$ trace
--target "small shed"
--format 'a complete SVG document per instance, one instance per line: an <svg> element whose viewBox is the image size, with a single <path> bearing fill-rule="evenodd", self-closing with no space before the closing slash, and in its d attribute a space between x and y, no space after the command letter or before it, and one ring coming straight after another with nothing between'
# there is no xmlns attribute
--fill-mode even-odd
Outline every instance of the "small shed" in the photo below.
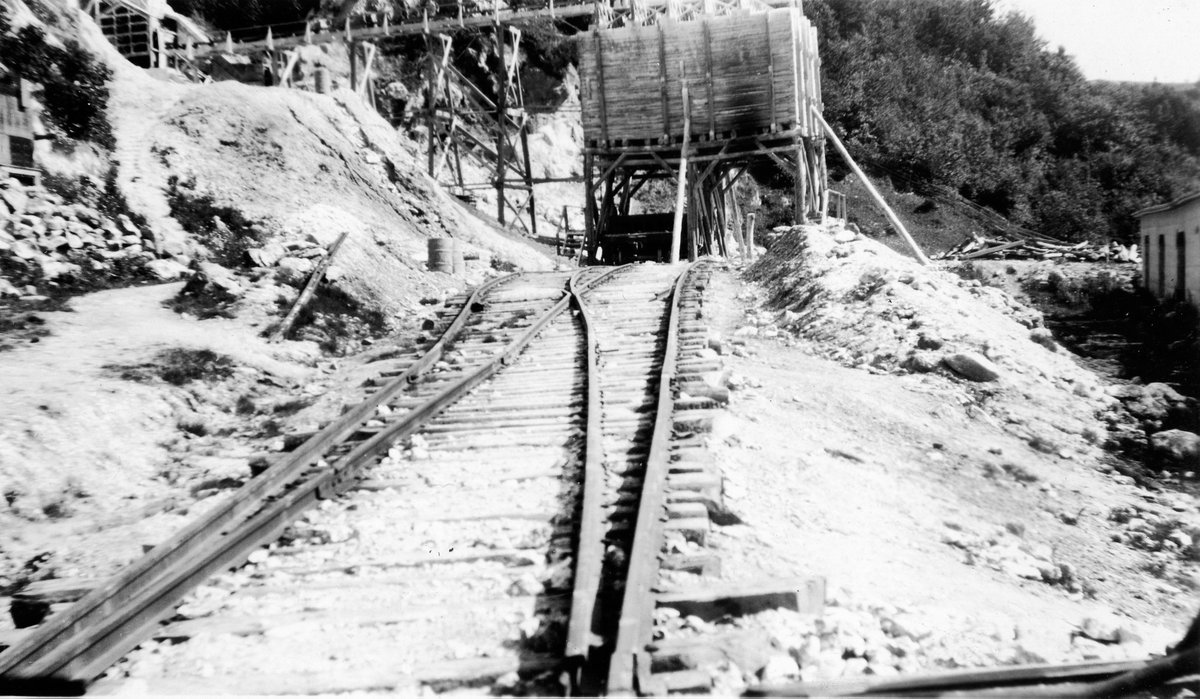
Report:
<svg viewBox="0 0 1200 699"><path fill-rule="evenodd" d="M106 37L127 60L143 68L167 67L171 64L168 49L187 45L210 43L210 37L196 23L174 11L165 0L92 0L86 7L87 11L95 20Z"/></svg>
<svg viewBox="0 0 1200 699"><path fill-rule="evenodd" d="M1158 299L1181 298L1200 308L1200 189L1166 203L1146 208L1133 213L1138 218L1143 255L1143 276L1145 285Z"/></svg>
<svg viewBox="0 0 1200 699"><path fill-rule="evenodd" d="M31 108L31 84L16 77L0 63L0 178L13 177L31 183L40 180L40 171L34 166L34 135Z"/></svg>

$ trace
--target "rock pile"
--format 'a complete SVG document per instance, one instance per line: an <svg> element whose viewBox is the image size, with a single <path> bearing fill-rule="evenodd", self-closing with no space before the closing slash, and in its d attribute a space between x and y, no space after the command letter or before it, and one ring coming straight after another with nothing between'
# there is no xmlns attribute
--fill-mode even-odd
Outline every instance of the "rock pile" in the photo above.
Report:
<svg viewBox="0 0 1200 699"><path fill-rule="evenodd" d="M943 542L963 551L965 564L986 567L1014 577L1063 587L1081 599L1084 588L1075 569L1071 564L1057 560L1055 553L1050 545L1027 542L1006 529L1000 529L985 536L972 532L953 522L947 522Z"/></svg>
<svg viewBox="0 0 1200 699"><path fill-rule="evenodd" d="M89 206L65 202L61 196L40 186L25 186L13 178L0 183L0 266L5 275L0 281L0 297L35 294L39 284L82 275L110 276L132 273L136 267L144 267L160 279L176 279L186 272L188 259L181 250L165 250L152 229L136 223L123 213L112 218ZM14 286L13 279L23 287Z"/></svg>
<svg viewBox="0 0 1200 699"><path fill-rule="evenodd" d="M683 663L712 675L716 694L740 694L748 687L767 688L795 682L821 682L865 676L880 677L978 667L1141 658L1150 653L1160 653L1178 638L1171 632L1100 612L1081 618L1072 631L1060 634L1033 634L1003 614L983 611L967 615L936 609L919 610L836 598L819 618L781 609L765 611L733 622L705 622L694 617L667 620L677 636L703 639L720 651L680 657Z"/></svg>
<svg viewBox="0 0 1200 699"><path fill-rule="evenodd" d="M1044 326L1043 315L1000 289L935 268L923 267L874 241L847 230L828 231L809 226L782 230L769 254L748 270L748 276L766 286L768 307L776 310L750 318L754 326L736 332L761 336L779 335L785 342L807 346L817 355L875 373L938 374L963 383L997 421L1024 438L1037 450L1069 458L1099 440L1105 429L1097 417L1119 408L1117 399L1106 392L1093 374L1072 361Z"/></svg>

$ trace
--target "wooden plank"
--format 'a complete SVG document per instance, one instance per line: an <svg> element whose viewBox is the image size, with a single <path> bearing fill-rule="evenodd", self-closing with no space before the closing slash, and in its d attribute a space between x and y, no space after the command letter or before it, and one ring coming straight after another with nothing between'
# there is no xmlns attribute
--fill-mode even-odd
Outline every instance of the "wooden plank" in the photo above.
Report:
<svg viewBox="0 0 1200 699"><path fill-rule="evenodd" d="M1033 665L997 668L959 670L899 677L866 677L785 685L758 686L747 691L746 696L809 696L886 695L914 694L919 695L939 695L946 692L967 692L1006 687L1016 687L1096 680L1138 670L1146 666L1148 660L1098 661L1060 665ZM1093 696L1089 694L1073 693L1069 696ZM1119 693L1096 696L1122 696ZM1058 695L1038 693L1043 696Z"/></svg>
<svg viewBox="0 0 1200 699"><path fill-rule="evenodd" d="M690 103L688 97L688 89L686 83L681 88L681 99L684 106L683 135L684 140L680 152L680 164L678 170L678 177L675 208L674 213L669 261L674 264L679 261L681 247L682 225L683 221L687 181L689 169L687 161L688 153L688 142L690 131L690 111L687 107Z"/></svg>
<svg viewBox="0 0 1200 699"><path fill-rule="evenodd" d="M44 580L30 583L13 594L13 601L21 600L35 602L55 603L76 601L99 584L97 580L85 578L65 578Z"/></svg>
<svg viewBox="0 0 1200 699"><path fill-rule="evenodd" d="M818 112L814 111L813 115L851 169L865 185L869 193L891 223L903 237L919 262L923 265L928 265L930 262L894 212L853 159L832 128Z"/></svg>
<svg viewBox="0 0 1200 699"><path fill-rule="evenodd" d="M32 632L32 629L0 629L0 651L15 645Z"/></svg>
<svg viewBox="0 0 1200 699"><path fill-rule="evenodd" d="M292 326L301 311L314 294L319 283L330 265L335 254L348 235L348 231L342 233L330 248L325 256L312 272L306 285L287 315L269 338L268 342L278 342Z"/></svg>
<svg viewBox="0 0 1200 699"><path fill-rule="evenodd" d="M958 257L964 260L977 258L998 252L1021 246L1026 245L1026 241L1015 241L987 248L969 254Z"/></svg>
<svg viewBox="0 0 1200 699"><path fill-rule="evenodd" d="M825 579L820 577L762 582L752 585L735 584L696 590L660 593L655 596L655 602L658 607L669 607L677 610L683 615L694 615L706 620L720 618L726 615L743 616L770 609L788 609L807 614L818 614L823 611L825 600Z"/></svg>
<svg viewBox="0 0 1200 699"><path fill-rule="evenodd" d="M358 605L340 605L314 611L310 610L269 615L218 615L191 619L165 624L155 631L153 638L160 640L181 640L203 635L251 636L286 627L332 625L354 627L366 627L397 624L439 618L447 613L446 605L417 605L400 608L381 608L377 602L366 602ZM521 614L525 618L533 617L536 613L567 608L568 600L564 595L508 597L456 606L456 613L467 611L489 611L499 615Z"/></svg>

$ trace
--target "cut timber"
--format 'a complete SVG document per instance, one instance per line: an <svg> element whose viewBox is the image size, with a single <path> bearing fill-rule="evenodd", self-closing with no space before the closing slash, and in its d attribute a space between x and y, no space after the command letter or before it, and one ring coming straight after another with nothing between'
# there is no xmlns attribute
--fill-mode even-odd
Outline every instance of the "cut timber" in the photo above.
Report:
<svg viewBox="0 0 1200 699"><path fill-rule="evenodd" d="M845 161L855 174L861 180L871 196L912 250L918 261L923 265L928 265L930 261L920 248L892 209L851 156L840 139L818 110L814 109L812 113Z"/></svg>
<svg viewBox="0 0 1200 699"><path fill-rule="evenodd" d="M677 609L683 616L694 615L706 620L713 620L727 615L742 616L770 609L784 608L807 614L818 614L824 609L825 579L818 577L762 583L755 585L734 585L679 592L658 593L655 597L656 606Z"/></svg>
<svg viewBox="0 0 1200 699"><path fill-rule="evenodd" d="M27 628L41 623L50 613L54 606L77 601L98 585L97 581L89 579L51 579L31 583L13 595L9 608L11 618L18 629Z"/></svg>
<svg viewBox="0 0 1200 699"><path fill-rule="evenodd" d="M682 98L684 122L684 137L681 149L681 161L678 170L678 179L676 201L672 229L670 260L671 264L678 263L680 258L681 240L688 167L687 163L688 151L688 143L690 132L690 114L687 84L682 86Z"/></svg>
<svg viewBox="0 0 1200 699"><path fill-rule="evenodd" d="M820 682L760 686L749 690L746 696L816 696L879 695L940 696L950 692L978 693L988 689L1006 688L1014 693L1006 696L1092 696L1091 694L1069 693L1062 690L1046 692L1046 685L1100 680L1143 668L1148 661L1100 661L1063 665L1034 665L986 669L957 670L904 677L868 677ZM1121 696L1124 694L1100 694L1099 696ZM1028 687L1023 693L1018 687Z"/></svg>
<svg viewBox="0 0 1200 699"><path fill-rule="evenodd" d="M26 629L6 629L0 631L0 652L9 647L14 645L31 632Z"/></svg>
<svg viewBox="0 0 1200 699"><path fill-rule="evenodd" d="M404 623L439 618L446 613L445 605L430 605L391 609L372 608L372 604L364 604L362 609L347 610L343 605L333 609L264 616L225 616L203 617L166 624L155 632L154 639L180 640L202 635L222 635L249 636L261 634L273 629L287 628L295 630L298 626L319 627L326 624L365 627ZM493 612L497 614L520 614L527 618L549 611L565 609L568 603L566 596L553 596L502 598L456 607L456 612Z"/></svg>
<svg viewBox="0 0 1200 699"><path fill-rule="evenodd" d="M306 285L287 315L269 338L269 342L278 342L287 332L295 321L300 312L314 294L318 285L330 265L335 254L349 233L344 231L333 244L325 256L313 271Z"/></svg>

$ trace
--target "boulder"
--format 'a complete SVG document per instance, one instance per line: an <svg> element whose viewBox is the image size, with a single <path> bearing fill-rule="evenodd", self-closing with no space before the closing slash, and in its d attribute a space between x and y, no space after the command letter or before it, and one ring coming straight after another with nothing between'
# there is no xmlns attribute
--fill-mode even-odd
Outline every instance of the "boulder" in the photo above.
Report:
<svg viewBox="0 0 1200 699"><path fill-rule="evenodd" d="M126 233L135 236L140 239L141 235L141 231L126 214L120 214L118 217L118 222L122 230Z"/></svg>
<svg viewBox="0 0 1200 699"><path fill-rule="evenodd" d="M238 281L235 274L230 270L215 263L209 262L197 262L193 264L194 272L192 277L181 292L183 294L192 294L207 293L231 300L241 297L245 290Z"/></svg>
<svg viewBox="0 0 1200 699"><path fill-rule="evenodd" d="M1150 437L1150 446L1152 454L1163 468L1179 471L1197 470L1200 466L1200 436L1194 433L1176 429L1156 433Z"/></svg>
<svg viewBox="0 0 1200 699"><path fill-rule="evenodd" d="M6 188L0 191L0 198L14 215L18 215L24 212L28 203L28 198L20 184L15 181L10 179Z"/></svg>
<svg viewBox="0 0 1200 699"><path fill-rule="evenodd" d="M1029 337L1034 342L1044 347L1053 352L1057 352L1058 346L1051 331L1046 328L1039 327L1031 330Z"/></svg>
<svg viewBox="0 0 1200 699"><path fill-rule="evenodd" d="M48 280L56 278L59 276L73 273L78 271L78 266L73 264L62 262L49 257L44 257L38 260L44 278Z"/></svg>
<svg viewBox="0 0 1200 699"><path fill-rule="evenodd" d="M1127 387L1117 397L1123 401L1128 412L1143 422L1150 432L1167 427L1186 427L1194 422L1197 400L1181 395L1165 383L1151 383L1140 387L1133 385Z"/></svg>
<svg viewBox="0 0 1200 699"><path fill-rule="evenodd" d="M146 264L146 268L158 279L166 281L176 280L188 274L188 268L184 265L172 259L157 259L151 261Z"/></svg>
<svg viewBox="0 0 1200 699"><path fill-rule="evenodd" d="M857 239L858 235L855 231L847 229L843 229L834 234L834 241L839 244L852 242Z"/></svg>
<svg viewBox="0 0 1200 699"><path fill-rule="evenodd" d="M913 351L907 357L900 366L911 373L928 373L933 371L939 366L939 360L936 354L931 352Z"/></svg>
<svg viewBox="0 0 1200 699"><path fill-rule="evenodd" d="M314 266L314 262L309 259L293 256L288 256L281 259L276 263L279 270L278 277L283 283L294 284L302 282L312 270Z"/></svg>
<svg viewBox="0 0 1200 699"><path fill-rule="evenodd" d="M257 265L263 267L272 267L281 259L285 256L286 250L281 243L273 241L261 247L248 250L248 254L253 262Z"/></svg>
<svg viewBox="0 0 1200 699"><path fill-rule="evenodd" d="M39 254L37 248L32 244L25 240L18 240L13 244L12 251L14 255L21 259L32 259Z"/></svg>
<svg viewBox="0 0 1200 699"><path fill-rule="evenodd" d="M758 673L760 680L765 684L777 684L796 679L800 674L800 669L792 657L783 653L777 653L770 657Z"/></svg>
<svg viewBox="0 0 1200 699"><path fill-rule="evenodd" d="M943 339L937 334L932 332L924 331L919 334L917 344L918 349L929 350L936 350L942 348L945 343Z"/></svg>
<svg viewBox="0 0 1200 699"><path fill-rule="evenodd" d="M969 380L979 382L988 382L997 380L1000 376L999 369L989 360L976 352L962 352L946 355L942 360L952 371Z"/></svg>
<svg viewBox="0 0 1200 699"><path fill-rule="evenodd" d="M102 218L101 214L94 208L81 204L74 204L73 211L76 218L83 223L93 226L97 225L101 222Z"/></svg>

